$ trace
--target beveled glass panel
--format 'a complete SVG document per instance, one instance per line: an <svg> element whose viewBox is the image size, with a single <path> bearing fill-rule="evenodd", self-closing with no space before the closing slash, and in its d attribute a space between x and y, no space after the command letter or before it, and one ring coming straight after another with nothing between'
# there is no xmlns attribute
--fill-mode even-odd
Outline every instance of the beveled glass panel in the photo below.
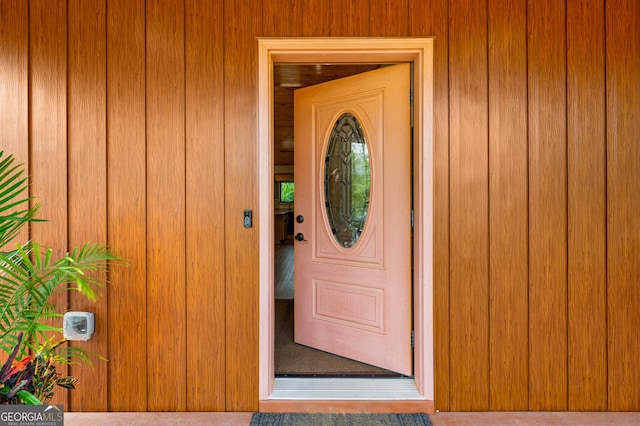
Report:
<svg viewBox="0 0 640 426"><path fill-rule="evenodd" d="M356 244L364 228L368 213L371 181L369 152L366 139L360 124L355 116L349 113L345 113L338 118L330 134L325 156L324 185L325 205L330 228L336 241L343 247L349 248Z"/></svg>

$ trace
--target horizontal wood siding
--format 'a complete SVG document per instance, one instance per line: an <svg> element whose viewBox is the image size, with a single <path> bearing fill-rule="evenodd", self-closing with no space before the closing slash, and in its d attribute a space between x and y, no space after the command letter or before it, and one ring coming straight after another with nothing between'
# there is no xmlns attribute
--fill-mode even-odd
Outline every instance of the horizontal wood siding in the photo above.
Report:
<svg viewBox="0 0 640 426"><path fill-rule="evenodd" d="M55 301L61 309L86 309L97 313L96 335L84 346L110 359L96 362L94 369L71 368L83 381L70 396L61 391L56 399L74 411L255 411L258 405L258 228L242 226L242 210L258 211L256 172L257 37L314 36L434 36L434 233L435 409L445 410L640 410L640 341L637 330L640 319L640 166L640 32L640 6L636 0L486 0L482 1L420 0L276 1L231 0L206 2L193 0L0 0L0 148L28 165L32 193L42 205L41 215L49 221L31 226L29 237L54 248L57 255L90 239L108 242L129 264L109 269L107 292L96 305L62 295Z"/></svg>

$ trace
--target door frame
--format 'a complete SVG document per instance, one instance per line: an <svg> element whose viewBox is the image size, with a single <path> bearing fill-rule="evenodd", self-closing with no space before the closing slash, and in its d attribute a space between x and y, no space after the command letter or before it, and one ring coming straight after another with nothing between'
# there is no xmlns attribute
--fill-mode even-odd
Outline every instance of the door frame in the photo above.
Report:
<svg viewBox="0 0 640 426"><path fill-rule="evenodd" d="M259 401L268 401L274 385L274 263L273 132L273 63L389 63L408 62L413 64L414 96L413 168L414 232L413 314L414 320L414 378L416 387L424 401L434 402L434 339L433 316L433 62L433 38L258 38L258 64L257 87L258 91L257 126L258 177L259 278Z"/></svg>

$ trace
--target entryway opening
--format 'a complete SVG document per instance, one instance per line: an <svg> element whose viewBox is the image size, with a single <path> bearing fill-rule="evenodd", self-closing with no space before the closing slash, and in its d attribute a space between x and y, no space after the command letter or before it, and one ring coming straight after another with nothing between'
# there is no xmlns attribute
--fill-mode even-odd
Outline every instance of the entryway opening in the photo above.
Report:
<svg viewBox="0 0 640 426"><path fill-rule="evenodd" d="M258 77L259 95L258 119L260 263L260 401L279 400L410 400L433 401L432 250L432 118L433 114L432 39L388 39L299 38L295 39L259 39ZM413 136L414 260L413 320L414 324L414 377L405 377L379 372L379 378L364 378L348 373L346 377L323 377L323 372L307 374L276 374L274 352L277 333L274 326L276 314L283 315L279 309L288 309L286 301L290 296L282 296L282 288L275 289L275 274L289 273L276 269L276 254L282 262L282 253L290 249L292 212L292 206L282 202L281 182L290 182L291 170L279 167L277 155L287 156L288 146L275 147L274 134L285 130L273 127L278 109L273 105L279 95L274 91L274 79L282 79L280 87L300 83L284 81L287 73L315 72L318 79L328 69L354 73L388 64L412 62L414 73L414 132Z"/></svg>
<svg viewBox="0 0 640 426"><path fill-rule="evenodd" d="M357 360L357 354L335 354L329 347L319 348L307 345L294 338L294 318L298 305L303 306L294 290L301 282L300 266L294 249L309 242L296 240L295 235L300 229L299 220L310 211L296 203L296 188L301 192L308 192L301 181L296 185L296 175L311 173L310 158L297 152L302 144L310 145L310 140L301 129L294 130L297 125L294 110L302 111L302 105L294 106L294 94L300 96L304 88L321 88L317 96L330 97L330 85L324 84L331 81L339 97L344 101L345 91L342 86L351 86L375 75L389 75L390 83L398 84L396 76L380 70L392 64L325 64L274 63L273 106L274 219L275 249L274 261L275 323L274 361L276 377L300 378L321 377L377 378L404 377L401 373L376 365L374 360ZM373 141L343 139L349 132L348 120L339 122L341 131L340 148L334 147L332 172L333 180L342 175L344 180L334 181L333 187L341 191L333 201L344 203L331 210L341 222L341 238L359 236L371 215L366 212L376 206L369 206L370 195L367 190L372 183L361 174L369 170L371 158L378 152L369 152ZM410 90L410 86L410 67L397 71L407 80L399 91L406 93L398 98L406 110L405 121L396 119L395 127L406 124L406 132L393 132L390 127L387 132L394 135L392 145L397 153L399 145L407 146L406 163L394 175L405 174L406 193L410 194L411 161L410 156ZM407 196L406 214L400 212L399 203L394 203L394 214L406 219L405 230L410 233L409 224L411 201ZM406 288L409 294L411 258L410 244L406 244L410 251L401 260L407 272ZM407 301L396 314L411 313L411 302ZM393 184L393 192L397 194L400 181ZM401 133L407 136L402 145L399 139ZM399 240L403 233L397 233Z"/></svg>

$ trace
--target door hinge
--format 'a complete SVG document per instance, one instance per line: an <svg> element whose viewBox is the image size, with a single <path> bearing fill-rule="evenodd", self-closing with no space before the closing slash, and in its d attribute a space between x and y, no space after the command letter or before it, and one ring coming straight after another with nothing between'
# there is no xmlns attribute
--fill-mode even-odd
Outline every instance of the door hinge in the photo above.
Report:
<svg viewBox="0 0 640 426"><path fill-rule="evenodd" d="M413 107L414 105L414 97L413 88L410 89L409 98L410 106Z"/></svg>
<svg viewBox="0 0 640 426"><path fill-rule="evenodd" d="M411 210L410 217L410 224L411 228L414 228L414 212L415 211Z"/></svg>
<svg viewBox="0 0 640 426"><path fill-rule="evenodd" d="M412 329L411 333L410 342L412 350L414 347L414 332Z"/></svg>

